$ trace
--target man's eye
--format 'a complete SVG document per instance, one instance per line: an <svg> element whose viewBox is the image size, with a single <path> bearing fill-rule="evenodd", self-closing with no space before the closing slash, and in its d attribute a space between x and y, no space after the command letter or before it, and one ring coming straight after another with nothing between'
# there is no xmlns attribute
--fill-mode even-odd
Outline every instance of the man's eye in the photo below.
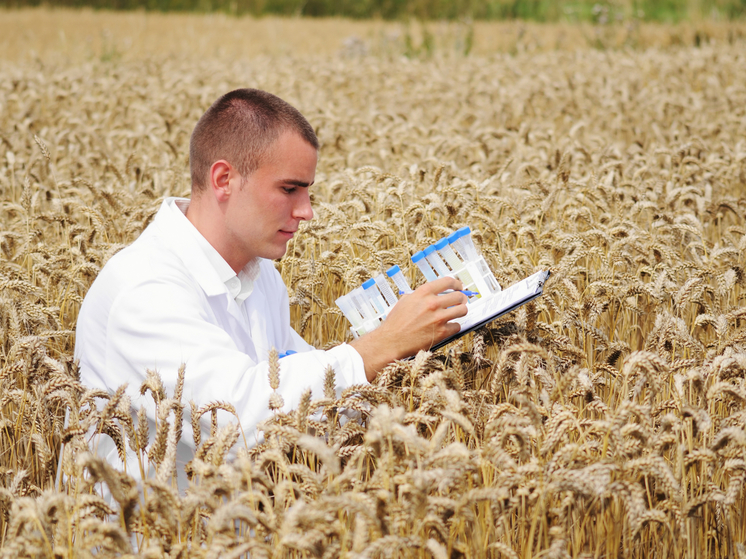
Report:
<svg viewBox="0 0 746 559"><path fill-rule="evenodd" d="M297 187L283 187L284 192L288 194L295 192L296 188Z"/></svg>

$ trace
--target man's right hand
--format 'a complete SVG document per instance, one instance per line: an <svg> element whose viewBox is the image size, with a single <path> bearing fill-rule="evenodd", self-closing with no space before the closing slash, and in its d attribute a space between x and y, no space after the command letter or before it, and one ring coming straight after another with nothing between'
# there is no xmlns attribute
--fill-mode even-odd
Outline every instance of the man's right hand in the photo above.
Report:
<svg viewBox="0 0 746 559"><path fill-rule="evenodd" d="M459 332L461 325L449 321L467 315L467 296L460 292L463 287L461 282L454 278L441 278L421 286L413 292L402 297L393 308L386 319L376 330L354 340L350 343L363 358L367 379L372 382L380 370L394 360L412 356L420 350L428 349L444 339ZM440 294L448 290L454 290L450 293Z"/></svg>

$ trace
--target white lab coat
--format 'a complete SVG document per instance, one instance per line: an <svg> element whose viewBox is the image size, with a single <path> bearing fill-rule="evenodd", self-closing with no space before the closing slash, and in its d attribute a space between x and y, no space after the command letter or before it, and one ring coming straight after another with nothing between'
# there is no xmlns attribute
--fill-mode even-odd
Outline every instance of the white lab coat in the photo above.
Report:
<svg viewBox="0 0 746 559"><path fill-rule="evenodd" d="M344 344L327 351L314 350L290 327L287 289L270 260L260 260L260 272L251 294L240 306L232 297L205 255L194 242L193 227L176 204L176 198L166 199L151 224L135 242L111 258L91 287L82 305L77 324L75 355L80 361L81 380L86 385L113 393L118 386L128 383L127 391L136 409L144 405L153 429L155 419L151 396L140 396L139 389L148 369L154 369L161 375L168 397L173 395L178 369L183 362L186 366L183 402L195 401L199 406L218 400L230 402L236 409L249 446L257 442L256 424L272 415L267 402L272 391L268 379L268 354L273 347L281 353L291 350L299 353L280 359L280 393L285 401L284 411L295 408L306 388L312 388L314 398L323 397L323 380L327 365L334 368L338 388L367 383L362 358L351 346ZM194 445L187 405L182 439L177 452L178 470L193 457ZM109 437L99 437L98 450L111 464L117 464L136 477L141 477L137 463L121 464ZM203 417L203 439L209 432L210 416ZM236 419L220 411L219 422L223 424Z"/></svg>

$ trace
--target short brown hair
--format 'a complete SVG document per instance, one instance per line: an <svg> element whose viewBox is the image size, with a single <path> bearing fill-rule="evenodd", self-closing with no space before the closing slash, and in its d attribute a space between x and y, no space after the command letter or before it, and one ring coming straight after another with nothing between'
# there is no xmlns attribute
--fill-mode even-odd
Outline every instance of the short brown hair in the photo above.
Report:
<svg viewBox="0 0 746 559"><path fill-rule="evenodd" d="M312 127L299 111L275 95L261 90L244 88L232 91L219 98L205 113L196 124L190 140L190 168L193 190L197 192L205 188L209 169L216 160L224 159L233 165L242 176L246 177L258 168L269 146L286 130L295 131L315 149L319 148L318 139Z"/></svg>

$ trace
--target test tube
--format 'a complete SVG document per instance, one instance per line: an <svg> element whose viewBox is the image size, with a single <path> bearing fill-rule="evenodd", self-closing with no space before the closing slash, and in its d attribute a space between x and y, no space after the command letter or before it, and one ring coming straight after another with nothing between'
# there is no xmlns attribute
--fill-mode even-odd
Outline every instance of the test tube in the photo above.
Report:
<svg viewBox="0 0 746 559"><path fill-rule="evenodd" d="M381 295L376 286L375 279L371 278L362 284L365 296L367 296L369 300L379 313L385 313L386 309L388 306Z"/></svg>
<svg viewBox="0 0 746 559"><path fill-rule="evenodd" d="M401 294L411 293L412 291L407 281L398 265L395 265L386 271L386 275L392 279L397 286Z"/></svg>
<svg viewBox="0 0 746 559"><path fill-rule="evenodd" d="M446 261L462 282L464 285L465 289L479 291L476 287L473 279L471 275L467 270L463 261L459 258L450 245L448 238L443 238L434 245L437 251L444 257Z"/></svg>
<svg viewBox="0 0 746 559"><path fill-rule="evenodd" d="M437 242L433 246L445 260L453 271L455 271L463 266L463 262L458 257L449 244L448 238L443 238Z"/></svg>
<svg viewBox="0 0 746 559"><path fill-rule="evenodd" d="M397 303L398 299L383 275L379 274L374 277L375 282L387 303L388 303L388 306L392 306Z"/></svg>
<svg viewBox="0 0 746 559"><path fill-rule="evenodd" d="M458 230L459 236L456 246L459 251L467 262L471 262L478 259L478 255L471 236L471 230L469 225Z"/></svg>
<svg viewBox="0 0 746 559"><path fill-rule="evenodd" d="M376 319L376 314L374 309L366 296L362 287L359 287L350 292L349 296L350 296L356 309L357 309L366 321Z"/></svg>
<svg viewBox="0 0 746 559"><path fill-rule="evenodd" d="M423 253L430 264L435 270L440 277L450 275L450 271L445 264L436 251L434 245L432 245L424 249Z"/></svg>
<svg viewBox="0 0 746 559"><path fill-rule="evenodd" d="M463 262L467 262L468 260L466 257L464 248L460 241L461 234L459 229L447 237L449 243L456 254Z"/></svg>
<svg viewBox="0 0 746 559"><path fill-rule="evenodd" d="M426 260L423 250L414 254L411 258L412 262L416 264L425 277L427 281L433 281L437 279L437 277Z"/></svg>
<svg viewBox="0 0 746 559"><path fill-rule="evenodd" d="M356 308L349 295L345 295L337 299L335 302L348 320L353 326L356 329L361 327L364 319Z"/></svg>

